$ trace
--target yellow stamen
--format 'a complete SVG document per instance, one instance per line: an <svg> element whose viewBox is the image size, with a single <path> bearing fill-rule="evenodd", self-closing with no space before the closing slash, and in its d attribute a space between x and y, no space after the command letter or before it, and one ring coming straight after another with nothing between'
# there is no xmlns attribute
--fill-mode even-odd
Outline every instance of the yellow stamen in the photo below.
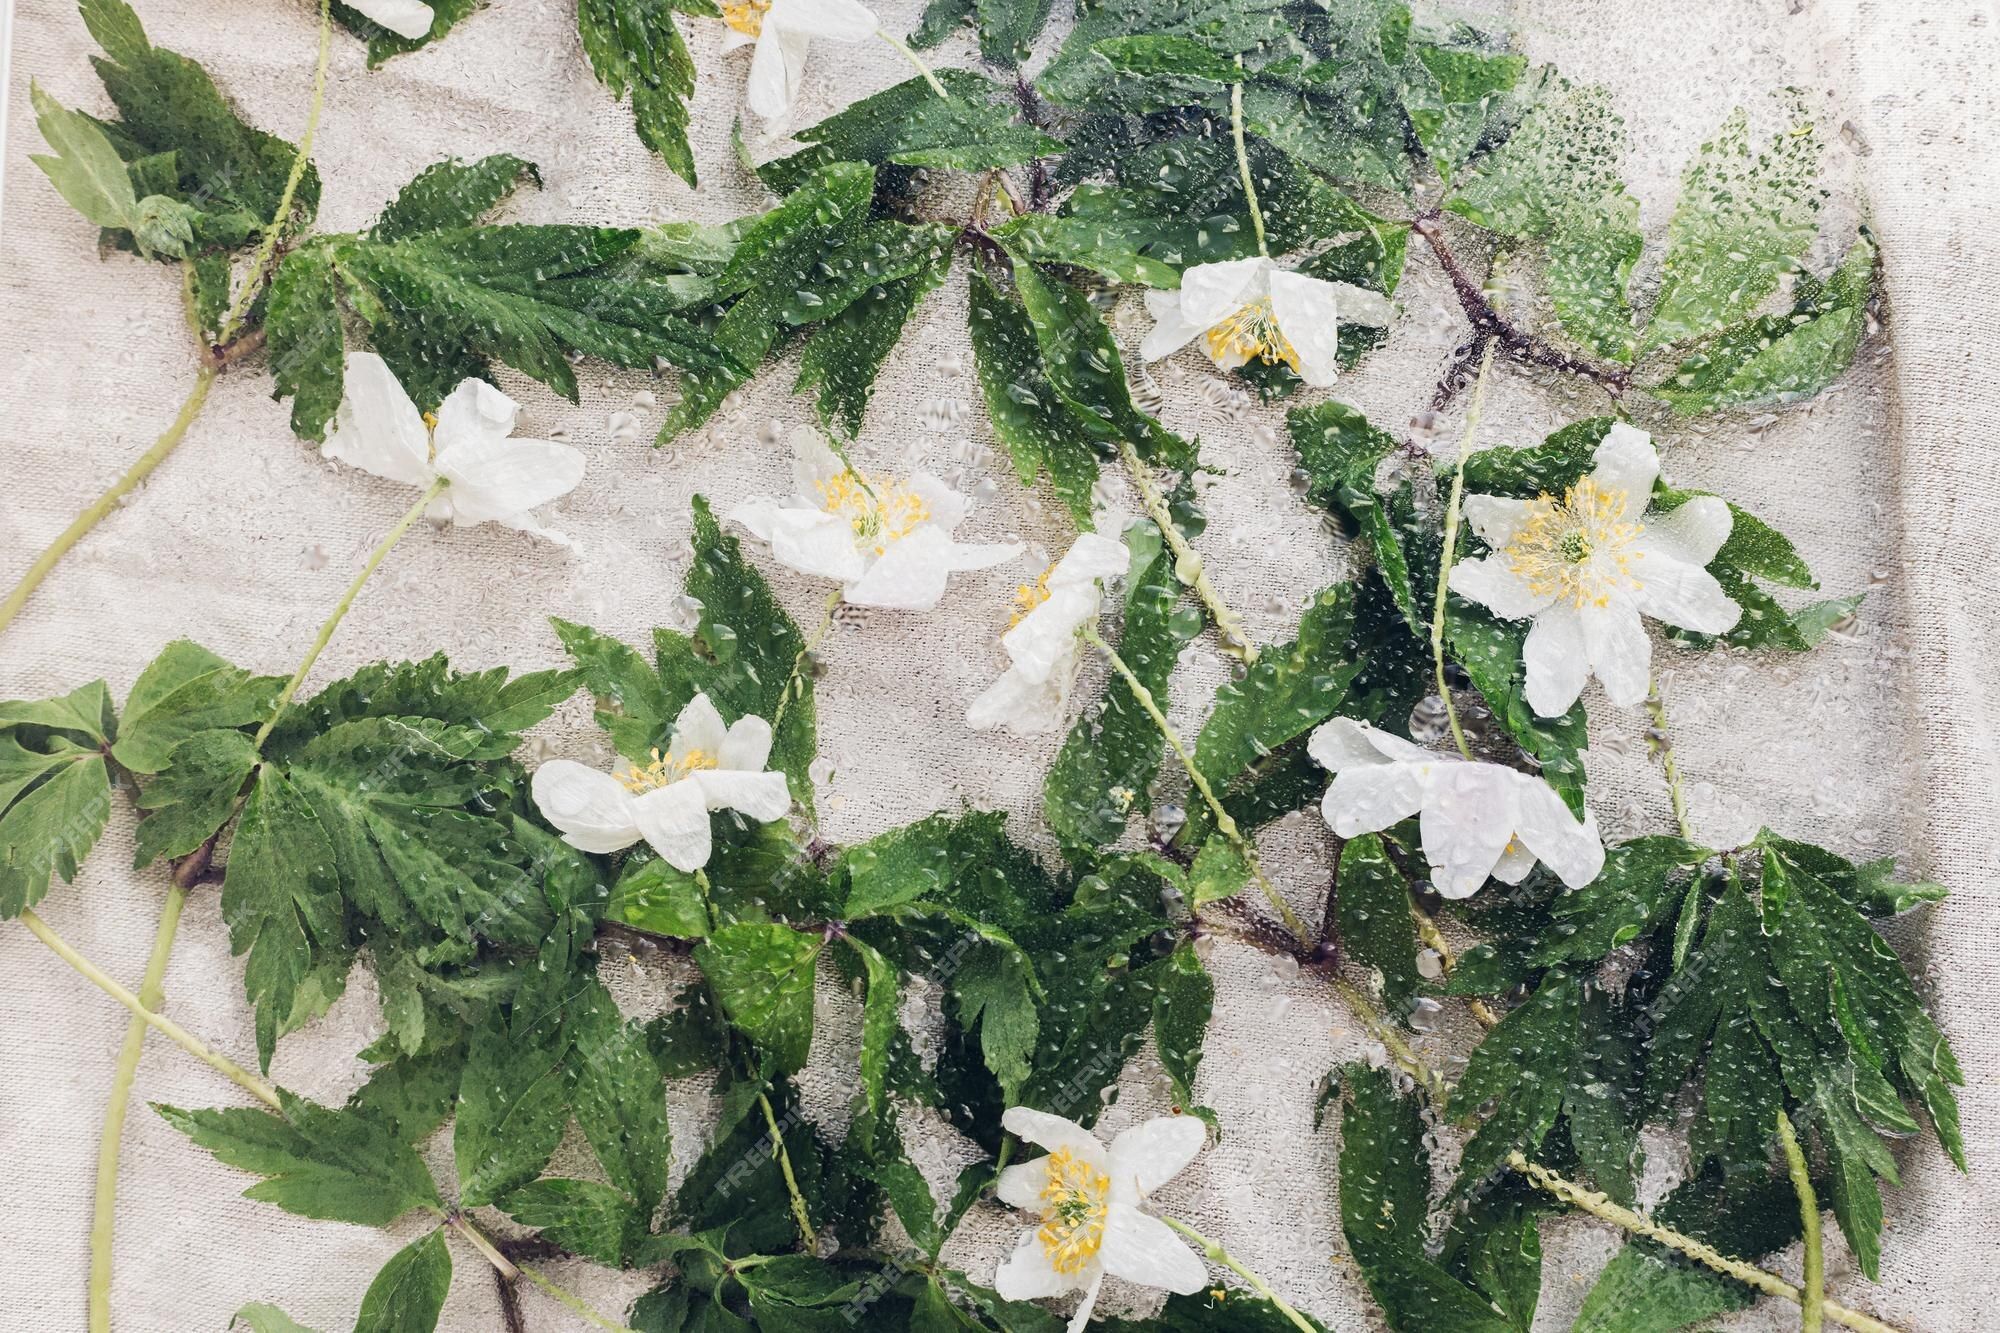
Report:
<svg viewBox="0 0 2000 1333"><path fill-rule="evenodd" d="M1017 608L1010 621L1010 629L1018 624L1030 613L1049 599L1051 595L1048 582L1053 566L1045 572L1032 584L1018 584L1014 597Z"/></svg>
<svg viewBox="0 0 2000 1333"><path fill-rule="evenodd" d="M858 472L850 471L815 482L822 509L848 519L857 538L872 542L875 555L883 555L891 544L906 536L932 517L926 501L904 483L876 481Z"/></svg>
<svg viewBox="0 0 2000 1333"><path fill-rule="evenodd" d="M1285 363L1296 373L1301 373L1301 361L1295 348L1278 327L1270 296L1256 298L1207 331L1206 340L1210 357L1220 365L1232 367L1256 358L1268 364Z"/></svg>
<svg viewBox="0 0 2000 1333"><path fill-rule="evenodd" d="M1047 1181L1041 1194L1043 1223L1037 1232L1051 1266L1060 1274L1073 1275L1082 1271L1096 1256L1102 1244L1108 1210L1109 1176L1066 1148L1055 1151L1047 1159Z"/></svg>
<svg viewBox="0 0 2000 1333"><path fill-rule="evenodd" d="M771 6L772 0L723 0L721 7L723 21L728 27L751 38L761 38L763 21Z"/></svg>
<svg viewBox="0 0 2000 1333"><path fill-rule="evenodd" d="M698 771L719 768L719 757L699 749L689 750L677 758L656 748L651 751L651 761L643 766L635 766L613 775L631 793L641 794L671 785Z"/></svg>
<svg viewBox="0 0 2000 1333"><path fill-rule="evenodd" d="M1533 514L1501 551L1511 571L1539 597L1553 597L1579 608L1608 606L1613 593L1637 591L1643 586L1632 567L1644 554L1630 548L1643 531L1643 524L1626 520L1631 498L1621 489L1601 487L1587 476L1570 487L1560 502L1544 493L1533 502Z"/></svg>

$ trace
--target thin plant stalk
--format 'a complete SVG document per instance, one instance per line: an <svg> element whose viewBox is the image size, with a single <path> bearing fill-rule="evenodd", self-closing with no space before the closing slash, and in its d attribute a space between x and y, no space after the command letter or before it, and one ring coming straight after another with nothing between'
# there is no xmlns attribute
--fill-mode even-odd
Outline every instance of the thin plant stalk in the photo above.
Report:
<svg viewBox="0 0 2000 1333"><path fill-rule="evenodd" d="M1824 1250L1820 1211L1807 1162L1791 1121L1781 1107L1776 1114L1776 1125L1791 1180L1799 1201L1804 1245L1802 1300L1802 1333L1822 1333L1825 1317Z"/></svg>
<svg viewBox="0 0 2000 1333"><path fill-rule="evenodd" d="M794 1220L800 1231L802 1243L807 1253L817 1249L817 1236L811 1223L808 1209L794 1173L793 1166L768 1095L760 1092L758 1098L758 1104L770 1133L773 1156L778 1163L788 1193Z"/></svg>
<svg viewBox="0 0 2000 1333"><path fill-rule="evenodd" d="M878 29L875 35L897 52L916 69L932 90L941 98L949 100L949 92L926 63L905 41L884 29Z"/></svg>
<svg viewBox="0 0 2000 1333"><path fill-rule="evenodd" d="M1130 440L1121 438L1118 443L1120 455L1145 507L1174 558L1175 578L1193 590L1214 623L1222 648L1247 665L1255 663L1258 654L1241 621L1210 582L1202 560L1173 521L1169 505L1155 483L1148 468Z"/></svg>
<svg viewBox="0 0 2000 1333"><path fill-rule="evenodd" d="M1163 1222L1195 1244L1208 1259L1241 1277L1255 1293L1266 1301L1303 1333L1319 1333L1318 1329L1294 1308L1278 1296L1264 1280L1228 1252L1220 1243L1210 1240L1187 1224L1173 1217L1162 1217Z"/></svg>
<svg viewBox="0 0 2000 1333"><path fill-rule="evenodd" d="M1444 535L1434 601L1431 640L1436 689L1444 706L1451 734L1461 755L1469 761L1472 755L1458 716L1452 692L1447 679L1444 648L1444 632L1448 594L1448 580L1455 554L1463 500L1465 466L1483 411L1486 388L1495 345L1489 339L1483 356L1460 442L1444 522Z"/></svg>
<svg viewBox="0 0 2000 1333"><path fill-rule="evenodd" d="M1646 739L1650 751L1660 759L1673 813L1682 838L1690 842L1695 841L1683 779L1672 740L1667 711L1655 681L1650 683L1645 703L1651 724Z"/></svg>
<svg viewBox="0 0 2000 1333"><path fill-rule="evenodd" d="M1243 85L1240 81L1231 85L1231 124L1233 141L1240 178L1260 255L1268 259L1270 255L1265 224L1254 182L1254 175L1249 161L1244 123ZM1239 55L1236 61L1239 72L1242 68L1242 60Z"/></svg>
<svg viewBox="0 0 2000 1333"><path fill-rule="evenodd" d="M511 1282L523 1277L571 1311L596 1327L615 1333L635 1333L632 1329L601 1314L584 1301L531 1267L511 1261L461 1212L454 1212L446 1216L447 1224L478 1251L504 1280Z"/></svg>

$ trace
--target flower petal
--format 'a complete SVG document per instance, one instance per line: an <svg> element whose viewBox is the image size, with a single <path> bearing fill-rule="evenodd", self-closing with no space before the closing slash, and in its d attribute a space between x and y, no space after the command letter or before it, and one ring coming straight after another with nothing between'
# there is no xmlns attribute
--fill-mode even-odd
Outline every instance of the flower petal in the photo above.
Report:
<svg viewBox="0 0 2000 1333"><path fill-rule="evenodd" d="M700 752L710 757L718 757L726 741L728 729L719 712L706 693L702 692L694 695L683 707L672 726L669 754L677 762L693 752Z"/></svg>
<svg viewBox="0 0 2000 1333"><path fill-rule="evenodd" d="M766 17L756 46L746 84L746 106L767 121L781 120L789 113L803 82L805 62L811 34L786 30Z"/></svg>
<svg viewBox="0 0 2000 1333"><path fill-rule="evenodd" d="M420 487L429 485L436 475L430 466L430 435L418 409L381 356L367 351L350 354L344 373L344 392L321 449L323 456L357 467L374 475Z"/></svg>
<svg viewBox="0 0 2000 1333"><path fill-rule="evenodd" d="M1510 840L1493 870L1491 877L1499 882L1510 885L1519 884L1534 869L1538 857L1517 837Z"/></svg>
<svg viewBox="0 0 2000 1333"><path fill-rule="evenodd" d="M1454 563L1447 582L1450 590L1471 601L1481 604L1503 619L1517 620L1532 617L1552 604L1554 593L1537 593L1513 570L1502 556L1490 555Z"/></svg>
<svg viewBox="0 0 2000 1333"><path fill-rule="evenodd" d="M756 772L766 768L773 741L772 727L765 719L752 715L745 715L732 724L719 747L720 767L729 770Z"/></svg>
<svg viewBox="0 0 2000 1333"><path fill-rule="evenodd" d="M1041 1203L1041 1194L1048 1180L1047 1157L1006 1167L1000 1172L996 1184L996 1194L1001 1202L1018 1209L1037 1211Z"/></svg>
<svg viewBox="0 0 2000 1333"><path fill-rule="evenodd" d="M974 730L985 731L1003 727L1018 736L1046 735L1060 729L1067 700L1067 682L1066 678L1033 680L1018 670L1009 668L969 706L966 716L967 725Z"/></svg>
<svg viewBox="0 0 2000 1333"><path fill-rule="evenodd" d="M1421 836L1437 893L1448 899L1461 899L1475 894L1492 874L1512 838L1515 809L1510 780L1522 776L1513 770L1489 763L1460 763L1443 766L1434 777L1421 814Z"/></svg>
<svg viewBox="0 0 2000 1333"><path fill-rule="evenodd" d="M1336 284L1277 268L1269 276L1273 318L1298 357L1298 371L1307 386L1326 388L1338 379L1338 325L1342 313Z"/></svg>
<svg viewBox="0 0 2000 1333"><path fill-rule="evenodd" d="M1269 259L1254 257L1246 259L1200 264L1187 268L1182 275L1180 308L1183 317L1204 330L1212 327L1264 292L1268 284L1268 272L1275 267Z"/></svg>
<svg viewBox="0 0 2000 1333"><path fill-rule="evenodd" d="M1209 1285L1206 1263L1165 1222L1132 1206L1113 1203L1108 1210L1100 1256L1106 1273L1130 1281L1184 1295L1196 1293Z"/></svg>
<svg viewBox="0 0 2000 1333"><path fill-rule="evenodd" d="M1587 811L1584 820L1578 821L1560 795L1541 780L1523 773L1516 794L1516 835L1522 843L1570 888L1580 888L1595 880L1604 865L1605 851L1592 813Z"/></svg>
<svg viewBox="0 0 2000 1333"><path fill-rule="evenodd" d="M1424 806L1430 774L1420 764L1388 764L1348 768L1335 776L1322 801L1322 815L1338 837L1349 838L1386 829L1417 813Z"/></svg>
<svg viewBox="0 0 2000 1333"><path fill-rule="evenodd" d="M637 796L632 803L633 815L641 833L655 851L677 869L692 872L705 866L711 851L711 828L709 811L701 787L691 780L684 780Z"/></svg>
<svg viewBox="0 0 2000 1333"><path fill-rule="evenodd" d="M1645 699L1650 683L1651 642L1636 607L1614 601L1610 606L1587 606L1578 613L1590 669L1603 686L1611 702L1620 707L1632 707Z"/></svg>
<svg viewBox="0 0 2000 1333"><path fill-rule="evenodd" d="M584 476L584 454L572 446L548 441L502 438L469 440L439 449L436 466L440 475L450 480L454 523L464 526L522 516L574 489Z"/></svg>
<svg viewBox="0 0 2000 1333"><path fill-rule="evenodd" d="M1079 628L1097 619L1102 595L1093 587L1052 587L1051 595L1002 635L1001 642L1017 670L1031 680L1048 680L1062 673L1073 675L1080 656Z"/></svg>
<svg viewBox="0 0 2000 1333"><path fill-rule="evenodd" d="M1100 1169L1107 1163L1106 1147L1089 1130L1066 1118L1031 1108L1018 1106L1005 1109L1002 1119L1003 1128L1020 1139L1053 1152L1068 1148L1076 1157Z"/></svg>
<svg viewBox="0 0 2000 1333"><path fill-rule="evenodd" d="M793 456L793 472L795 487L802 501L817 506L824 501L818 484L843 475L849 470L847 464L830 446L819 432L810 426L795 426L788 434L787 440Z"/></svg>
<svg viewBox="0 0 2000 1333"><path fill-rule="evenodd" d="M632 811L633 797L612 775L573 761L557 759L545 762L536 769L531 780L531 793L541 813L564 836L564 841L584 852L603 854L619 851L640 839L641 832Z"/></svg>
<svg viewBox="0 0 2000 1333"><path fill-rule="evenodd" d="M700 788L707 810L733 809L752 819L768 823L784 817L789 813L792 803L787 776L782 771L748 772L723 768L696 771L690 779Z"/></svg>
<svg viewBox="0 0 2000 1333"><path fill-rule="evenodd" d="M1206 327L1184 315L1180 291L1147 291L1144 304L1156 323L1141 342L1140 357L1149 363L1171 356L1206 331Z"/></svg>
<svg viewBox="0 0 2000 1333"><path fill-rule="evenodd" d="M1733 515L1726 501L1714 496L1695 496L1669 511L1648 513L1644 519L1644 532L1634 543L1634 549L1643 552L1660 552L1668 557L1699 568L1706 567L1725 544L1733 528ZM1643 577L1645 571L1642 565L1637 572Z"/></svg>
<svg viewBox="0 0 2000 1333"><path fill-rule="evenodd" d="M951 566L952 539L941 529L925 524L889 546L888 550L873 562L858 579L848 585L843 597L854 605L909 610L928 610L935 607L946 591Z"/></svg>
<svg viewBox="0 0 2000 1333"><path fill-rule="evenodd" d="M1064 1333L1083 1333L1090 1320L1102 1288L1104 1271L1100 1265L1091 1270L1090 1278L1083 1295L1066 1328Z"/></svg>
<svg viewBox="0 0 2000 1333"><path fill-rule="evenodd" d="M1625 422L1615 422L1595 452L1595 466L1591 477L1601 491L1621 491L1628 496L1628 516L1635 517L1644 512L1659 472L1658 455L1649 435Z"/></svg>
<svg viewBox="0 0 2000 1333"><path fill-rule="evenodd" d="M1496 551L1508 545L1537 512L1548 507L1545 501L1475 494L1464 497L1463 512L1477 535Z"/></svg>
<svg viewBox="0 0 2000 1333"><path fill-rule="evenodd" d="M372 21L407 40L420 40L428 35L434 23L434 13L429 5L413 0L351 0L352 7Z"/></svg>
<svg viewBox="0 0 2000 1333"><path fill-rule="evenodd" d="M773 557L788 567L811 576L846 583L862 576L868 563L857 547L850 519L814 508L775 508L759 518L768 519L772 527L771 546Z"/></svg>
<svg viewBox="0 0 2000 1333"><path fill-rule="evenodd" d="M1109 1145L1107 1173L1111 1178L1114 1200L1124 1191L1135 1191L1140 1196L1160 1189L1189 1165L1206 1145L1206 1125L1193 1115L1153 1117L1120 1133Z"/></svg>
<svg viewBox="0 0 2000 1333"><path fill-rule="evenodd" d="M928 473L918 471L911 474L905 484L909 490L922 500L929 513L929 522L949 533L955 530L970 512L970 500L938 478Z"/></svg>
<svg viewBox="0 0 2000 1333"><path fill-rule="evenodd" d="M439 455L462 444L503 440L511 434L518 421L520 409L516 402L484 379L473 377L461 381L444 400L438 410L434 441Z"/></svg>
<svg viewBox="0 0 2000 1333"><path fill-rule="evenodd" d="M857 0L775 0L766 21L779 23L791 30L838 41L856 42L870 39L881 25L875 13Z"/></svg>
<svg viewBox="0 0 2000 1333"><path fill-rule="evenodd" d="M1086 586L1100 580L1114 580L1124 577L1129 567L1130 552L1121 541L1093 532L1082 534L1048 572L1048 586L1052 589Z"/></svg>
<svg viewBox="0 0 2000 1333"><path fill-rule="evenodd" d="M1742 615L1742 607L1729 596L1709 571L1653 554L1643 561L1639 572L1641 581L1633 597L1641 611L1665 623L1704 634L1722 634L1735 627Z"/></svg>
<svg viewBox="0 0 2000 1333"><path fill-rule="evenodd" d="M1023 1233L1014 1250L996 1269L993 1288L1004 1300L1025 1301L1056 1296L1073 1289L1070 1279L1054 1270L1034 1229Z"/></svg>
<svg viewBox="0 0 2000 1333"><path fill-rule="evenodd" d="M1537 615L1523 645L1523 658L1526 669L1525 694L1536 714L1543 717L1561 716L1576 702L1589 676L1589 665L1579 611L1568 603L1555 604Z"/></svg>

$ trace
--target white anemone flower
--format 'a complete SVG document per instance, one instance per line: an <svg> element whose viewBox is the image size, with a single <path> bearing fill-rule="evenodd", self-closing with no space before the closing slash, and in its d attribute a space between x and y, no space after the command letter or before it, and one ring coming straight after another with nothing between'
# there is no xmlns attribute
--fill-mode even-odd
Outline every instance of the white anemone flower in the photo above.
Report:
<svg viewBox="0 0 2000 1333"><path fill-rule="evenodd" d="M617 852L643 838L666 862L687 873L705 866L711 851L710 812L727 808L764 823L787 816L792 802L785 773L765 771L772 744L772 726L762 718L746 715L728 727L705 693L695 695L676 718L667 752L653 751L650 763L612 774L569 760L550 760L534 771L531 790L539 809L569 844L589 853Z"/></svg>
<svg viewBox="0 0 2000 1333"><path fill-rule="evenodd" d="M1617 422L1595 452L1595 470L1571 486L1559 501L1546 493L1532 500L1480 495L1465 497L1465 516L1493 553L1452 567L1449 588L1506 619L1533 618L1523 649L1527 699L1539 716L1560 716L1573 705L1594 673L1615 705L1629 708L1645 699L1651 680L1651 643L1641 615L1700 634L1722 634L1735 626L1743 611L1705 568L1729 538L1733 520L1727 502L1712 496L1696 496L1666 512L1647 512L1660 463L1648 433Z"/></svg>
<svg viewBox="0 0 2000 1333"><path fill-rule="evenodd" d="M1124 1131L1107 1148L1088 1130L1060 1116L1016 1106L1005 1111L1002 1125L1016 1137L1049 1150L1045 1157L1004 1169L997 1183L998 1198L1013 1207L1041 1215L1038 1227L1024 1233L1013 1252L998 1266L993 1289L1006 1300L1023 1301L1082 1291L1084 1297L1068 1325L1068 1333L1080 1333L1089 1320L1105 1275L1185 1295L1209 1285L1205 1263L1164 1221L1144 1210L1145 1200L1190 1164L1205 1144L1205 1126L1193 1116L1156 1117Z"/></svg>
<svg viewBox="0 0 2000 1333"><path fill-rule="evenodd" d="M721 0L722 19L731 31L723 46L725 51L752 44L756 45L745 91L748 108L770 122L787 116L802 86L809 45L814 37L849 43L869 40L881 26L873 11L856 0Z"/></svg>
<svg viewBox="0 0 2000 1333"><path fill-rule="evenodd" d="M1326 281L1284 269L1267 257L1195 265L1185 270L1179 290L1148 290L1145 305L1157 323L1142 342L1141 355L1147 362L1163 359L1200 337L1212 362L1229 371L1254 359L1288 365L1308 386L1322 388L1334 384L1339 372L1337 334L1341 321L1382 327L1392 321L1395 307L1382 294L1348 283Z"/></svg>
<svg viewBox="0 0 2000 1333"><path fill-rule="evenodd" d="M964 544L951 537L970 511L969 501L942 481L919 471L904 481L870 477L849 467L814 430L802 426L791 433L796 496L791 500L752 498L733 509L727 517L770 545L775 559L797 571L843 583L845 600L855 605L928 611L944 596L950 572L988 568L1017 558L1025 548L1020 544Z"/></svg>
<svg viewBox="0 0 2000 1333"><path fill-rule="evenodd" d="M584 474L584 455L572 446L548 441L509 438L521 412L518 404L482 379L464 379L444 401L433 419L421 413L381 356L357 351L346 362L343 396L321 449L322 454L387 479L426 489L441 479L450 483L426 511L430 519L466 527L490 521L569 546L569 538L538 523L529 512L573 490Z"/></svg>
<svg viewBox="0 0 2000 1333"><path fill-rule="evenodd" d="M1034 583L1019 586L1015 597L1021 609L1000 641L1012 664L969 708L966 722L977 731L1004 727L1020 736L1045 734L1061 728L1073 683L1080 668L1082 630L1097 621L1106 582L1126 576L1130 555L1124 543L1095 533L1082 533L1066 554Z"/></svg>
<svg viewBox="0 0 2000 1333"><path fill-rule="evenodd" d="M434 13L430 5L414 0L347 0L351 7L373 22L405 39L418 40L428 36L434 23Z"/></svg>
<svg viewBox="0 0 2000 1333"><path fill-rule="evenodd" d="M1341 839L1383 830L1419 813L1422 842L1437 893L1452 900L1472 896L1491 877L1508 884L1520 883L1540 860L1570 888L1580 888L1597 878L1606 856L1591 812L1579 822L1559 795L1539 778L1512 768L1433 752L1354 719L1336 718L1318 728L1308 741L1311 757L1336 774L1323 799L1322 815Z"/></svg>

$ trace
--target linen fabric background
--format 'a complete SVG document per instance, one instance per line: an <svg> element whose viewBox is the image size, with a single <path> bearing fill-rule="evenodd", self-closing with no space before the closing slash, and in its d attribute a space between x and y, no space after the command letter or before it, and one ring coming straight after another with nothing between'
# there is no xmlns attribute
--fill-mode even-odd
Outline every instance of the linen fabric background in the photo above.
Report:
<svg viewBox="0 0 2000 1333"><path fill-rule="evenodd" d="M1869 591L1857 624L1801 658L1659 653L1698 831L1724 847L1768 824L1859 857L1892 854L1954 895L1894 929L1968 1070L1962 1098L1971 1175L1953 1171L1929 1135L1904 1147L1879 1287L1865 1283L1836 1239L1829 1266L1839 1297L1912 1330L1985 1328L2000 1294L2000 1038L1994 1020L2000 619L1988 570L2000 533L1992 362L2000 348L1994 137L2000 23L1989 0L1518 0L1511 15L1520 49L1577 80L1606 83L1633 136L1628 170L1657 256L1682 164L1740 100L1768 133L1781 86L1805 86L1827 132L1832 202L1816 264L1829 263L1864 215L1882 241L1890 318L1837 386L1808 405L1687 425L1650 417L1672 478L1734 497L1793 537L1832 595ZM164 642L185 634L247 668L288 673L364 555L412 499L406 489L326 464L291 434L262 367L226 374L180 452L76 550L0 640L0 697L41 697L103 675L120 697ZM310 689L369 661L446 651L461 667L560 665L548 614L578 619L635 642L674 617L696 491L720 506L787 488L784 428L810 417L780 362L698 437L658 451L649 444L672 383L589 364L579 407L509 373L526 435L563 435L589 453L587 478L553 515L581 556L502 530L415 530L387 560L316 669ZM1058 743L969 733L963 710L996 674L1011 589L1072 537L1058 505L1019 486L994 450L965 343L963 275L926 301L882 375L857 457L878 471L924 464L978 496L966 537L1035 545L1018 567L958 576L935 612L857 616L830 636L820 694L823 833L842 844L962 803L1011 811L1014 835L1040 848L1038 786ZM748 55L722 56L720 24L694 22L698 193L646 152L582 59L568 0L499 0L432 48L366 71L360 44L338 33L315 158L325 184L319 229L357 229L424 164L506 150L539 162L547 188L522 194L510 216L536 221L724 220L766 205L728 146ZM63 103L106 112L82 22L65 0L23 0L14 16L0 239L0 575L9 579L166 424L194 374L171 268L95 253L95 235L32 167L31 75ZM1377 1327L1333 1212L1336 1129L1311 1130L1315 1081L1373 1048L1324 983L1223 938L1211 957L1219 994L1198 1090L1228 1131L1161 1199L1334 1328ZM418 1218L385 1232L304 1221L238 1197L251 1180L200 1153L143 1104L236 1105L234 1088L156 1037L147 1043L121 1169L113 1311L121 1333L221 1328L244 1302L273 1301L315 1328L347 1328L378 1265L417 1233ZM18 928L0 923L1 1324L35 1332L81 1328L98 1125L127 1016ZM1213 466L1203 551L1215 582L1265 643L1286 636L1304 598L1342 575L1350 555L1291 490L1281 408L1258 405L1191 351L1153 370L1167 425L1200 439ZM154 42L202 60L254 124L295 139L303 121L314 41L312 7L296 0L140 0ZM162 871L131 871L133 814L123 807L77 882L50 893L47 920L108 972L136 985L162 901ZM1416 245L1398 298L1408 310L1387 343L1330 392L1405 434L1466 327L1431 256ZM249 1013L212 889L193 895L167 978L167 1011L245 1063L255 1058ZM1592 690L1592 799L1610 837L1664 829L1671 817L1636 714L1617 712ZM330 1016L281 1046L273 1077L302 1093L336 1102L365 1076L353 1054L378 1027L373 987L360 970ZM1532 379L1502 364L1482 441L1521 444L1605 405L1594 390ZM1574 1217L1549 1223L1540 1328L1566 1328L1618 1236ZM817 47L797 126L908 75L887 46ZM850 996L827 989L807 1093L815 1113L842 1124L857 1025ZM1310 811L1266 835L1267 861L1309 921L1324 901L1326 832ZM495 1285L479 1258L461 1247L444 1329L497 1329ZM946 1255L983 1280L1017 1228L1003 1209L981 1206ZM541 729L528 757L608 758L581 698ZM632 1013L658 1011L678 978L611 950L603 971ZM1225 667L1206 643L1191 650L1173 685L1174 716L1192 730ZM1100 1128L1113 1131L1164 1106L1151 1054L1135 1061ZM616 1314L649 1283L577 1262L551 1274ZM919 1161L941 1181L969 1154L935 1119L908 1117ZM699 1151L706 1089L672 1087L677 1170ZM797 619L811 625L826 591L754 554ZM583 1327L550 1299L523 1289L532 1330ZM1467 1050L1473 1033L1451 1024L1422 1043L1434 1061ZM1680 1159L1653 1140L1647 1197L1666 1188ZM1727 1326L1794 1328L1796 1312L1767 1305ZM1146 321L1129 296L1114 319L1130 354ZM1151 1309L1151 1295L1112 1285L1104 1308ZM917 0L883 0L887 28L911 28ZM1460 407L1422 436L1452 448ZM933 63L971 64L962 36ZM430 1153L448 1181L448 1135Z"/></svg>

